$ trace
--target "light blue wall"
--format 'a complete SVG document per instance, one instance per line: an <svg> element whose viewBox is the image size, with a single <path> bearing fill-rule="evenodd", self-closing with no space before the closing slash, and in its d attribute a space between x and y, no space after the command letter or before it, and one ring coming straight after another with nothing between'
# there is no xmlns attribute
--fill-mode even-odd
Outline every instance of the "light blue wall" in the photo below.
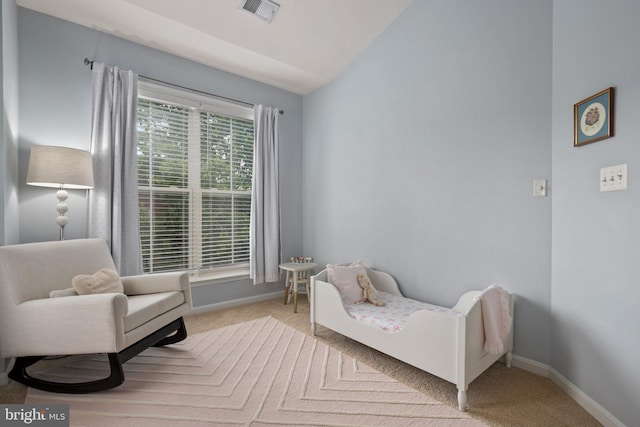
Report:
<svg viewBox="0 0 640 427"><path fill-rule="evenodd" d="M640 5L626 1L605 2L589 1L536 2L516 1L415 1L337 80L304 98L304 250L323 263L362 259L369 264L393 273L407 294L450 306L462 291L496 281L516 293L515 353L549 365L626 425L640 425L636 402L640 392L640 374L635 355L640 354L637 326L640 322L639 298L640 208L636 170L640 146L634 133L640 95L638 50ZM616 86L616 137L580 148L573 148L573 103L609 86ZM600 194L598 187L599 168L620 163L629 164L629 190ZM549 199L531 198L532 179L552 177Z"/></svg>
<svg viewBox="0 0 640 427"><path fill-rule="evenodd" d="M640 369L637 362L640 351L640 308L640 144L637 113L640 109L640 25L640 3L632 1L563 0L554 2L553 21L553 88L552 167L554 182L553 204L552 337L552 367L629 426L640 426ZM573 148L573 104L610 86L616 88L615 137L577 148ZM599 168L622 163L628 163L628 191L599 193Z"/></svg>
<svg viewBox="0 0 640 427"><path fill-rule="evenodd" d="M276 106L286 111L281 123L281 179L283 238L283 256L293 256L302 250L301 217L301 186L300 182L302 150L302 97L279 89L224 72L93 30L25 9L18 8L19 38L20 100L20 242L52 240L57 238L55 193L48 189L28 186L25 182L30 147L35 144L47 144L89 149L90 125L90 87L91 71L82 63L85 57L135 71L140 74L176 84L255 104ZM199 306L256 295L281 289L281 285L254 286L247 280L194 288L194 304ZM65 229L66 238L84 237L85 217L85 193L80 191L70 191L69 225Z"/></svg>
<svg viewBox="0 0 640 427"><path fill-rule="evenodd" d="M551 1L500 0L482 1L417 0L334 82L304 97L304 250L322 264L358 260L395 275L405 295L452 307L465 290L483 288L495 282L517 294L515 326L515 353L547 364L550 360L550 264L551 198L533 198L533 179L550 178L551 152Z"/></svg>

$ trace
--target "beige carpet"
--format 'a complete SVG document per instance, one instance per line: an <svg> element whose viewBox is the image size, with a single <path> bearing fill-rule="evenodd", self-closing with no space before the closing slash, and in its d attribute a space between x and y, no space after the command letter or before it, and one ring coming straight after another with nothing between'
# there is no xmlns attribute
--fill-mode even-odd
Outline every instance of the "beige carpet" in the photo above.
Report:
<svg viewBox="0 0 640 427"><path fill-rule="evenodd" d="M485 426L485 424L393 379L309 336L271 317L265 317L191 336L181 343L163 348L150 348L125 364L126 383L114 390L88 395L60 395L29 389L26 403L69 403L71 424L90 426L186 426L239 425L252 426L275 425L316 426ZM84 381L107 376L106 357L94 356L69 361L44 377L59 381Z"/></svg>
<svg viewBox="0 0 640 427"><path fill-rule="evenodd" d="M470 384L468 392L469 407L467 413L474 418L496 427L596 427L601 425L578 404L548 379L517 368L506 368L503 364L498 362ZM457 391L455 385L397 360L323 327L319 327L317 339L418 390L448 405L452 408L457 408ZM293 313L291 304L283 306L281 298L222 310L186 318L187 326L190 332L200 332L213 328L240 322L262 316L269 315L310 335L309 308L305 295L301 295L298 302L298 313Z"/></svg>
<svg viewBox="0 0 640 427"><path fill-rule="evenodd" d="M467 413L474 418L496 427L596 427L601 425L571 398L548 379L517 368L507 368L501 363L497 363L470 384L468 392L469 408ZM447 382L340 335L325 328L319 327L317 339L361 361L381 372L448 405L453 409L457 407L455 386ZM304 295L299 300L297 315L292 312L292 305L283 305L281 298L225 309L185 318L189 334L194 334L266 316L271 316L305 333L310 335L309 306ZM0 386L0 403L23 403L28 389L12 380L8 386Z"/></svg>

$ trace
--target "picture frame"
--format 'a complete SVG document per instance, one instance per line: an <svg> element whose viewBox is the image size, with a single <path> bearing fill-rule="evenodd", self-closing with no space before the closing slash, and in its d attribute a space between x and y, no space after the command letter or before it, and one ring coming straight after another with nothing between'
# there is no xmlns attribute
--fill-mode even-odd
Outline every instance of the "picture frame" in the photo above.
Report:
<svg viewBox="0 0 640 427"><path fill-rule="evenodd" d="M579 102L574 105L574 147L578 147L608 138L614 136L614 87L609 87Z"/></svg>

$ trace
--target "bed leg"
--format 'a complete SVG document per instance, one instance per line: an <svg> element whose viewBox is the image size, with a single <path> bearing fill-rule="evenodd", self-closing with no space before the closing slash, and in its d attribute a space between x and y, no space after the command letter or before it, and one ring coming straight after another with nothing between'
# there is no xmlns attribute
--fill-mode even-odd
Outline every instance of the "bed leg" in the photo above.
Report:
<svg viewBox="0 0 640 427"><path fill-rule="evenodd" d="M459 388L458 391L458 403L459 409L462 413L466 411L467 403L467 395L466 390L463 390Z"/></svg>
<svg viewBox="0 0 640 427"><path fill-rule="evenodd" d="M512 364L512 351L508 351L505 355L505 363L507 368L510 368Z"/></svg>
<svg viewBox="0 0 640 427"><path fill-rule="evenodd" d="M311 322L311 332L312 336L316 336L316 324L315 322Z"/></svg>

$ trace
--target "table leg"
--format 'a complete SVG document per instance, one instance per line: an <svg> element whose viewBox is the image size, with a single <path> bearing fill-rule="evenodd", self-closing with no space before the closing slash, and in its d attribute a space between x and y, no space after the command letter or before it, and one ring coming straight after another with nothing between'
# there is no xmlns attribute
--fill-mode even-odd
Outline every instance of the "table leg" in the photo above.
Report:
<svg viewBox="0 0 640 427"><path fill-rule="evenodd" d="M297 282L298 276L297 272L294 272L293 275L293 284L294 290L293 288L294 304L294 313L297 313L297 304L298 284Z"/></svg>
<svg viewBox="0 0 640 427"><path fill-rule="evenodd" d="M286 305L287 305L289 296L289 280L291 272L289 271L286 272L285 287L284 301L283 304Z"/></svg>

